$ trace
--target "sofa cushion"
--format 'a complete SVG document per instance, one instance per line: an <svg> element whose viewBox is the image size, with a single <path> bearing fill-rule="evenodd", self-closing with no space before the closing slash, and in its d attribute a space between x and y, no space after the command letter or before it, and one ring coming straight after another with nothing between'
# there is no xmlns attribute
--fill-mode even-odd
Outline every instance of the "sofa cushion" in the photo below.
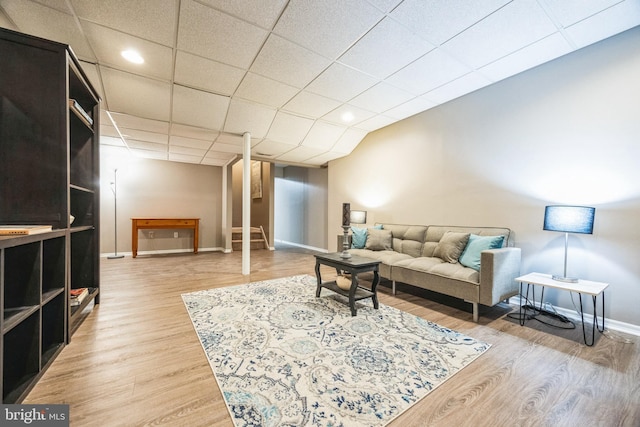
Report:
<svg viewBox="0 0 640 427"><path fill-rule="evenodd" d="M464 233L448 231L443 235L434 251L434 256L440 258L445 261L451 263L457 263L462 252L466 246L469 239L470 233Z"/></svg>
<svg viewBox="0 0 640 427"><path fill-rule="evenodd" d="M487 250L501 248L503 244L504 236L482 236L471 234L468 243L459 259L461 265L472 268L479 271L480 270L481 252Z"/></svg>
<svg viewBox="0 0 640 427"><path fill-rule="evenodd" d="M352 248L361 249L365 247L366 240L367 236L367 229L365 228L351 226L352 236Z"/></svg>
<svg viewBox="0 0 640 427"><path fill-rule="evenodd" d="M369 229L367 235L365 248L374 251L388 250L392 250L392 242L393 236L391 230L387 230Z"/></svg>
<svg viewBox="0 0 640 427"><path fill-rule="evenodd" d="M374 251L366 249L351 249L349 252L354 255L361 256L377 260L389 266L392 266L401 261L406 260L410 260L415 259L407 254L402 254L397 252L393 250Z"/></svg>
<svg viewBox="0 0 640 427"><path fill-rule="evenodd" d="M351 226L352 236L352 244L351 248L360 249L365 248L366 241L368 233L368 229L363 227L359 227ZM382 229L382 225L375 225L372 229Z"/></svg>
<svg viewBox="0 0 640 427"><path fill-rule="evenodd" d="M398 261L393 268L400 268L404 269L406 275L409 271L413 271L412 277L416 278L420 277L418 273L428 273L434 275L451 278L477 284L479 283L479 272L470 268L465 267L458 263L453 264L436 257L420 257Z"/></svg>

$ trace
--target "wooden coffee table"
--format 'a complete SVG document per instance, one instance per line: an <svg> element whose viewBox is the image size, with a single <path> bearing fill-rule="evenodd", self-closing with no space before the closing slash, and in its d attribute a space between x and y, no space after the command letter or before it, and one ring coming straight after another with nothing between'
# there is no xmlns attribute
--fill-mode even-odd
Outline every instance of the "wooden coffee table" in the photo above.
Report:
<svg viewBox="0 0 640 427"><path fill-rule="evenodd" d="M320 297L321 289L326 288L346 297L349 299L349 305L352 316L356 316L357 312L354 302L364 299L371 298L375 309L379 308L376 290L379 283L379 267L380 261L370 259L365 257L353 256L347 259L341 258L339 251L338 253L321 254L315 255L316 261L315 269L317 280L317 284L316 297ZM337 286L336 281L323 282L321 277L320 268L321 265L325 265L335 268L339 275L343 272L350 273L352 278L350 290L344 290ZM357 274L372 271L374 275L371 290L365 288L358 285Z"/></svg>

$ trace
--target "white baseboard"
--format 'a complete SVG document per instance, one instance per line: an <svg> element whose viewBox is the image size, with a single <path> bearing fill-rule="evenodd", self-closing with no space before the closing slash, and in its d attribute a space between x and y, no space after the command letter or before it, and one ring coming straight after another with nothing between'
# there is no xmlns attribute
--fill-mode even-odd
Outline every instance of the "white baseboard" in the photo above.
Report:
<svg viewBox="0 0 640 427"><path fill-rule="evenodd" d="M606 329L618 332L625 333L636 336L640 336L640 326L614 320L609 318L605 318L605 327ZM565 316L574 321L581 322L580 314L574 310L553 306L557 313ZM520 305L520 296L514 296L509 299L509 303L516 306ZM585 313L584 318L585 323L589 325L593 325L593 317L591 314ZM535 300L535 305L539 308L540 302ZM599 315L599 322L601 319Z"/></svg>
<svg viewBox="0 0 640 427"><path fill-rule="evenodd" d="M329 252L327 249L314 247L301 244L278 239L274 239L275 241L276 242L288 245L316 251L324 253L328 253Z"/></svg>

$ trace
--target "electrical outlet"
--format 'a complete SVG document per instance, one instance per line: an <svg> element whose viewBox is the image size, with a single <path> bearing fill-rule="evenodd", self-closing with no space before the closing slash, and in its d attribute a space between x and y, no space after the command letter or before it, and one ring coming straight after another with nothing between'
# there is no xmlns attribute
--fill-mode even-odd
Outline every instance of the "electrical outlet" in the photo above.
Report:
<svg viewBox="0 0 640 427"><path fill-rule="evenodd" d="M154 238L154 233L155 232L151 231L149 233L149 238L152 239Z"/></svg>
<svg viewBox="0 0 640 427"><path fill-rule="evenodd" d="M174 232L174 238L178 238L178 232Z"/></svg>

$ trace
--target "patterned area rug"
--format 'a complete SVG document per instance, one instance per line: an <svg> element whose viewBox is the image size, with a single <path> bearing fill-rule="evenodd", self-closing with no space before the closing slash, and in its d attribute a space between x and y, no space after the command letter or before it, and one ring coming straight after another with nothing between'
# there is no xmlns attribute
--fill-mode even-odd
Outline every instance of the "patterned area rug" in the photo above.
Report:
<svg viewBox="0 0 640 427"><path fill-rule="evenodd" d="M352 317L345 298L324 288L320 298L315 298L316 278L306 275L183 294L183 299L236 426L384 426L487 350L489 345L415 316L381 304L378 310L374 310L370 299L358 303L356 317Z"/></svg>

